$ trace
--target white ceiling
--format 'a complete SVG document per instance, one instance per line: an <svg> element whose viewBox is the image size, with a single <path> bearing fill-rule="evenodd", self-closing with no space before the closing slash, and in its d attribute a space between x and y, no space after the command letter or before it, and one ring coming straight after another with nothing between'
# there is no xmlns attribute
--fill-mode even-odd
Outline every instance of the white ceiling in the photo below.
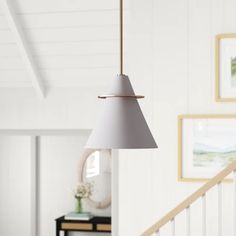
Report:
<svg viewBox="0 0 236 236"><path fill-rule="evenodd" d="M26 37L41 74L45 86L101 86L106 85L109 80L114 77L118 70L118 0L101 0L99 1L89 0L12 0L14 4L14 7L21 25L24 30ZM20 87L31 86L31 81L17 47L15 39L9 27L3 11L0 8L0 87Z"/></svg>

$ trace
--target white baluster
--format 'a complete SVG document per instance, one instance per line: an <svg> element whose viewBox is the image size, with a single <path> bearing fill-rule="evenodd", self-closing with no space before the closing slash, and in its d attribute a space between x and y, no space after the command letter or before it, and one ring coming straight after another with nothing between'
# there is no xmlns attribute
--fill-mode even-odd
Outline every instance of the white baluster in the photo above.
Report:
<svg viewBox="0 0 236 236"><path fill-rule="evenodd" d="M206 194L202 195L202 236L206 236L206 195L204 195Z"/></svg>
<svg viewBox="0 0 236 236"><path fill-rule="evenodd" d="M190 236L190 205L187 209L186 207L186 235L189 236Z"/></svg>
<svg viewBox="0 0 236 236"><path fill-rule="evenodd" d="M236 170L233 171L233 176L234 190L234 236L236 236Z"/></svg>
<svg viewBox="0 0 236 236"><path fill-rule="evenodd" d="M175 236L175 219L174 217L171 221L171 235L174 236Z"/></svg>
<svg viewBox="0 0 236 236"><path fill-rule="evenodd" d="M218 236L222 236L222 184L220 181L218 184Z"/></svg>
<svg viewBox="0 0 236 236"><path fill-rule="evenodd" d="M160 232L159 229L156 233L156 236L160 236Z"/></svg>

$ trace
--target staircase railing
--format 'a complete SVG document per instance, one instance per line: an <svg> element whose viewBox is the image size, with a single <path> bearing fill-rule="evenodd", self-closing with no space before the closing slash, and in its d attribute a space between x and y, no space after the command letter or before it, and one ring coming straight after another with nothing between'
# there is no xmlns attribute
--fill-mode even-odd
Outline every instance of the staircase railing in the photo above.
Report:
<svg viewBox="0 0 236 236"><path fill-rule="evenodd" d="M188 197L176 207L168 213L162 218L140 235L143 236L149 236L153 235L160 236L160 229L169 222L171 226L171 236L175 236L175 218L177 215L185 210L186 212L186 236L190 236L190 208L193 203L200 198L202 199L202 236L206 236L206 193L212 188L217 185L218 187L218 236L222 236L222 182L227 176L233 172L233 178L234 196L233 194L234 202L234 222L236 222L236 161L232 163L218 174L201 187L198 190ZM236 236L236 223L234 223L234 235Z"/></svg>

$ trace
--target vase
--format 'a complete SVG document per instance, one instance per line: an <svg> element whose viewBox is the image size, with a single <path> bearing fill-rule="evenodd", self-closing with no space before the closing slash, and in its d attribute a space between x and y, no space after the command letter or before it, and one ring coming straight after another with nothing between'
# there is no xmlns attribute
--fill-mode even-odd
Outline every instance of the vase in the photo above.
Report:
<svg viewBox="0 0 236 236"><path fill-rule="evenodd" d="M82 213L82 201L81 200L83 199L79 198L75 198L77 199L76 208L76 213Z"/></svg>

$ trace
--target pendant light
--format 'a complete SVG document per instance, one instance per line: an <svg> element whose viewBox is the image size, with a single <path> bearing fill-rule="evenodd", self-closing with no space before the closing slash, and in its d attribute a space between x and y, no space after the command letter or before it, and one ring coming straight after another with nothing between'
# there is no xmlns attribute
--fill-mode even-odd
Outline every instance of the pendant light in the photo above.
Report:
<svg viewBox="0 0 236 236"><path fill-rule="evenodd" d="M99 96L98 98L104 99L104 109L98 118L97 123L87 142L86 148L95 149L133 149L158 148L143 115L137 99L144 98L144 96L136 95L135 94L129 79L126 75L123 74L123 0L120 0L120 74L114 80L108 95Z"/></svg>

